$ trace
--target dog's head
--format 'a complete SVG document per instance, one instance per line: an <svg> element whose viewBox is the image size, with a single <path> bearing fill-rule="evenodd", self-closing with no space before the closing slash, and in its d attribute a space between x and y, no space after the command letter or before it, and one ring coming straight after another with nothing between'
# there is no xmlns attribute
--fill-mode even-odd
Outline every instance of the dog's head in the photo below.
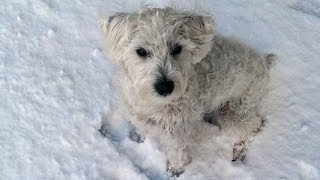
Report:
<svg viewBox="0 0 320 180"><path fill-rule="evenodd" d="M133 84L135 92L143 99L154 100L160 103L167 103L183 95L188 85L188 80L192 74L193 65L201 61L208 53L211 47L211 41L215 33L213 21L211 17L199 15L184 11L178 11L171 8L166 8L162 9L156 8L146 8L138 12L130 13L117 13L109 17L100 20L100 26L104 34L107 46L108 53L111 54L113 60L122 67Z"/></svg>

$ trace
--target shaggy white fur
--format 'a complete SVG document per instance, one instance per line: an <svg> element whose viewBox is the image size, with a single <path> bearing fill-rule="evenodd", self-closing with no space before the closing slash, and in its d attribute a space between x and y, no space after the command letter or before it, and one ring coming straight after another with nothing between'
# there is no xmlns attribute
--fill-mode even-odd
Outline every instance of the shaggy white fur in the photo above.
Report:
<svg viewBox="0 0 320 180"><path fill-rule="evenodd" d="M143 8L142 10L132 13L118 13L100 20L100 25L106 41L107 50L114 62L120 65L116 83L119 87L120 95L119 109L116 113L126 114L141 133L149 133L158 134L168 150L168 170L175 175L179 175L184 171L184 167L192 161L191 153L194 145L201 142L201 132L204 126L211 126L203 120L205 114L214 111L217 115L217 124L221 127L222 131L237 138L239 142L235 144L233 160L243 159L245 155L246 144L249 140L262 126L263 120L258 114L259 102L264 94L264 90L269 78L269 69L274 57L271 53L264 57L253 49L232 38L227 38L216 34L214 22L211 17L196 14L171 8ZM160 79L173 82L175 88L167 95L162 95L155 89L155 85Z"/></svg>

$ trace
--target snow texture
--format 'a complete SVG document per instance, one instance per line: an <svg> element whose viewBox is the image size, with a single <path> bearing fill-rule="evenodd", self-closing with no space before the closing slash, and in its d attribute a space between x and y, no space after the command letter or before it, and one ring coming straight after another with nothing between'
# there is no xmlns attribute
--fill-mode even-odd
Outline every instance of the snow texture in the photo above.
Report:
<svg viewBox="0 0 320 180"><path fill-rule="evenodd" d="M101 121L107 121L114 108L116 93L112 81L116 68L104 53L103 40L97 24L98 17L117 11L131 11L145 5L160 6L171 5L165 1L89 1L81 0L73 1L51 0L2 0L0 4L0 159L0 179L160 179L170 179L166 172L166 156L163 148L156 137L147 137L143 142L137 143L128 138L132 127L127 120L120 117L117 124L110 124L103 128L104 137L100 134ZM199 145L199 151L184 173L177 179L262 179L315 180L320 179L320 120L320 0L217 0L213 1L207 0L199 3L206 10L213 13L220 33L230 36L235 36L262 52L278 54L278 60L271 73L270 93L263 101L263 112L266 116L266 126L250 145L246 160L243 164L232 164L231 157L232 146L227 138L212 132L205 143ZM176 1L174 4L192 7L194 2Z"/></svg>

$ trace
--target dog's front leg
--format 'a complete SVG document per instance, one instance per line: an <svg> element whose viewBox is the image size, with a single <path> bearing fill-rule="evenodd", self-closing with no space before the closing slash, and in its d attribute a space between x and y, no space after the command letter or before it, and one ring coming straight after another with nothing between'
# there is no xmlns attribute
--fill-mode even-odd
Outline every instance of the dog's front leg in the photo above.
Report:
<svg viewBox="0 0 320 180"><path fill-rule="evenodd" d="M195 119L195 116L188 115L190 116L177 117L176 121L171 128L171 130L165 133L165 142L167 146L168 154L167 170L173 176L178 176L184 172L186 166L191 162L192 158L191 153L194 146L196 142L199 142L200 122L199 120Z"/></svg>
<svg viewBox="0 0 320 180"><path fill-rule="evenodd" d="M184 172L185 168L185 166L191 163L192 158L191 155L191 151L192 147L191 145L187 145L186 142L182 142L185 140L179 139L173 139L167 144L168 148L168 156L167 167L167 171L170 172L172 176L178 176Z"/></svg>

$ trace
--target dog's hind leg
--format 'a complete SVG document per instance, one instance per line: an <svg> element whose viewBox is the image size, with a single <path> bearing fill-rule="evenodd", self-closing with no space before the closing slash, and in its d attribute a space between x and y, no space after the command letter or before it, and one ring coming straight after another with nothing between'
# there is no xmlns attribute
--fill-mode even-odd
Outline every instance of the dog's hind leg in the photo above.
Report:
<svg viewBox="0 0 320 180"><path fill-rule="evenodd" d="M247 150L250 143L253 139L256 134L260 131L264 123L264 122L263 118L258 115L252 110L249 110L253 112L247 112L247 114L243 115L240 116L235 113L237 112L232 112L226 117L220 117L220 121L223 131L224 131L229 135L233 137L235 137L236 141L233 148L233 154L232 161L244 161L245 159Z"/></svg>
<svg viewBox="0 0 320 180"><path fill-rule="evenodd" d="M236 161L239 160L243 161L245 158L248 145L252 141L254 136L260 131L264 123L264 118L258 114L259 105L261 98L263 94L261 90L257 87L251 87L240 99L229 101L218 110L218 116L219 114L218 120L221 127L224 132L231 136L236 138L236 143L234 144L233 155L232 161Z"/></svg>

